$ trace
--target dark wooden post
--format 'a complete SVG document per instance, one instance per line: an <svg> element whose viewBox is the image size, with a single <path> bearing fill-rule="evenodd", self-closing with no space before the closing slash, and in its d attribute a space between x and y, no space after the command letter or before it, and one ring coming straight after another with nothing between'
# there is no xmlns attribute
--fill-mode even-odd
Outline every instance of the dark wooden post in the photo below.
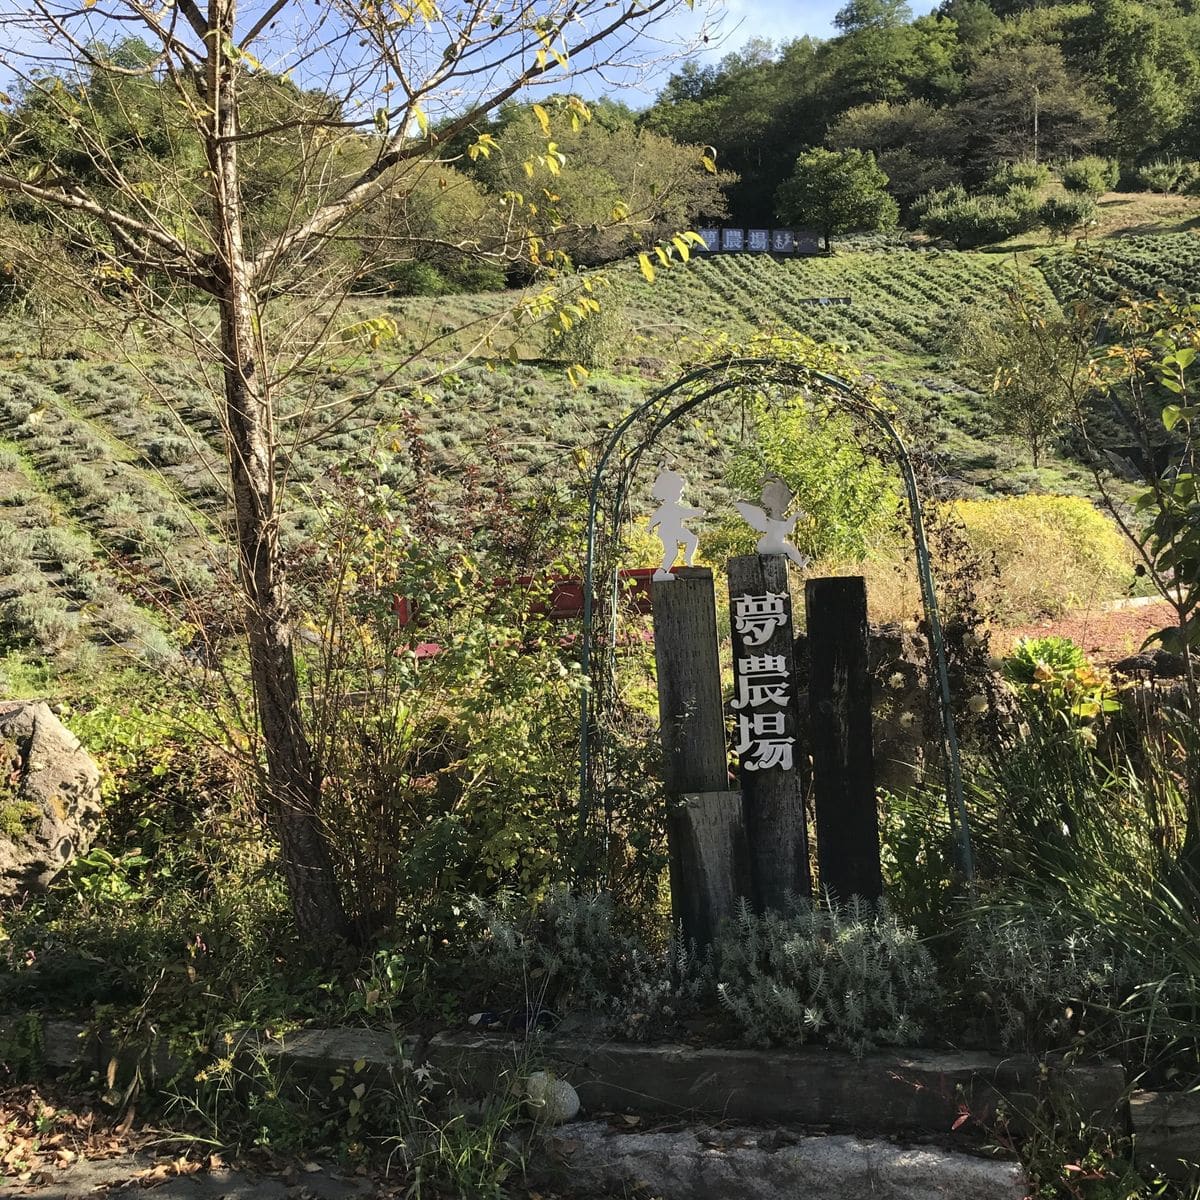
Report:
<svg viewBox="0 0 1200 1200"><path fill-rule="evenodd" d="M742 801L749 853L752 897L757 911L784 910L788 894L806 897L811 892L806 829L798 754L794 635L786 558L781 555L750 555L731 558L728 565L734 668L735 693L732 702L737 730L735 749L739 752Z"/></svg>
<svg viewBox="0 0 1200 1200"><path fill-rule="evenodd" d="M809 701L819 875L822 889L842 902L855 895L874 900L882 895L878 818L874 780L866 589L863 577L809 579L806 584L807 633L810 656Z"/></svg>
<svg viewBox="0 0 1200 1200"><path fill-rule="evenodd" d="M704 947L712 942L722 919L732 915L737 899L746 893L745 836L739 796L729 788L712 571L704 568L677 568L674 580L652 583L653 618L666 793L672 910L686 937Z"/></svg>

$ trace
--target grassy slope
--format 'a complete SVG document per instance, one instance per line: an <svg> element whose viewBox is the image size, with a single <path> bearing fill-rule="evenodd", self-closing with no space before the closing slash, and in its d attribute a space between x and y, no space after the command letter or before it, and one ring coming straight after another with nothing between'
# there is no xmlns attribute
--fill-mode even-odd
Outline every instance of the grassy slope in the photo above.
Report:
<svg viewBox="0 0 1200 1200"><path fill-rule="evenodd" d="M667 378L713 329L742 339L755 330L796 331L843 345L858 363L890 386L917 446L968 493L1076 490L1084 479L1077 465L1060 459L1035 475L1019 451L1000 440L983 405L942 352L945 339L965 304L993 302L1018 268L1062 298L1073 294L1081 272L1068 251L1021 255L898 251L783 262L756 256L713 257L666 269L651 286L627 263L613 270L633 333L611 373L597 372L577 390L569 387L559 365L528 361L493 369L474 361L416 398L401 388L359 414L356 426L298 454L292 473L301 485L318 482L331 463L348 457L409 410L412 422L384 441L383 467L400 491L412 480L408 436L420 430L434 471L454 476L474 461L483 442L533 479L552 475L576 447L589 445L656 379ZM219 586L221 554L217 530L223 505L219 432L210 398L178 363L146 362L139 371L114 363L9 357L0 379L0 637L70 656L89 644L118 643L150 657L161 649L161 632L121 592L206 595ZM1112 287L1142 291L1196 287L1200 235L1181 233L1104 242L1103 249L1113 260ZM362 306L394 316L407 345L471 319L484 322L501 307L504 298L480 296ZM719 474L720 451L701 430L688 429L675 452L698 476ZM332 399L359 383L352 369L316 381L317 398ZM805 298L850 296L849 306L808 305ZM382 377L393 365L386 350L372 367ZM306 520L301 503L290 524L300 531Z"/></svg>

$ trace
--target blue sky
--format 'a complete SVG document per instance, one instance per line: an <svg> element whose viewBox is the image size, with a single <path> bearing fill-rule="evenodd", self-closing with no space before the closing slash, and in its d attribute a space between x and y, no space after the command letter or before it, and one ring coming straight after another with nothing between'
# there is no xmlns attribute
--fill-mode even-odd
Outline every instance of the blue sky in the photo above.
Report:
<svg viewBox="0 0 1200 1200"><path fill-rule="evenodd" d="M728 52L739 49L752 38L765 38L777 44L807 35L825 39L836 34L832 19L846 0L818 0L814 2L798 2L794 0L724 0L720 5L719 27L724 33L696 56L703 62L714 62ZM618 96L635 107L649 103L678 64L665 64L662 71L638 88L627 89L624 93L610 89L609 95ZM663 23L663 33L668 31L682 42L689 41L702 29L700 13L692 14L684 11ZM914 15L921 15L935 8L937 0L909 0ZM587 88L592 95L602 91L602 85Z"/></svg>
<svg viewBox="0 0 1200 1200"><path fill-rule="evenodd" d="M622 79L632 79L629 74L610 70L607 79L582 77L573 84L588 99L604 95L621 99L637 109L651 102L669 77L680 66L679 47L694 43L702 30L710 34L709 43L694 56L703 62L714 62L727 53L741 48L752 38L766 38L777 45L807 34L823 39L834 35L833 17L845 0L708 0L696 0L696 12L683 9L655 26L655 42L638 48L656 64L635 86L622 86ZM30 43L15 24L4 18L33 9L28 0L0 0L0 23L8 26L0 39L0 48ZM935 0L908 0L916 15L934 8ZM106 25L96 9L83 18L94 23L100 33ZM243 9L258 8L258 0L243 0ZM10 83L6 73L0 66L0 83Z"/></svg>

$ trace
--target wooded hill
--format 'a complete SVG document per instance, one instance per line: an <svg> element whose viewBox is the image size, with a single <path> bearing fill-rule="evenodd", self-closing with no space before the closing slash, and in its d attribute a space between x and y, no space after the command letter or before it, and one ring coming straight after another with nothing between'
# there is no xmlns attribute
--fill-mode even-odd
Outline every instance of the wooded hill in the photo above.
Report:
<svg viewBox="0 0 1200 1200"><path fill-rule="evenodd" d="M980 185L999 163L1033 160L1058 163L1095 153L1118 160L1126 186L1138 185L1137 168L1159 158L1200 158L1200 10L1189 0L1097 0L1093 3L1027 3L1022 0L946 0L934 13L914 19L902 0L851 0L835 17L839 35L827 41L806 37L777 46L757 39L712 66L687 65L672 77L642 123L679 141L712 143L722 166L740 177L729 193L731 213L745 223L770 223L776 190L807 146L873 150L902 207L927 191L955 184Z"/></svg>

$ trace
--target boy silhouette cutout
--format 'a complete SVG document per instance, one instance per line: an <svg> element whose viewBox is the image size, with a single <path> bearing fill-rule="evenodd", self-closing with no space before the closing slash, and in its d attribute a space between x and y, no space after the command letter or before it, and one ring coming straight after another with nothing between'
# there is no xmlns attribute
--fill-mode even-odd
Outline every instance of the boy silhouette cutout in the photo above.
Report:
<svg viewBox="0 0 1200 1200"><path fill-rule="evenodd" d="M653 514L647 529L651 533L657 531L663 546L663 563L653 576L653 581L671 581L675 578L670 569L677 557L679 544L683 543L685 564L690 567L698 545L697 535L684 525L684 521L705 515L703 510L680 503L686 483L683 477L674 471L664 469L656 479L651 492L652 497L660 502L660 506Z"/></svg>

